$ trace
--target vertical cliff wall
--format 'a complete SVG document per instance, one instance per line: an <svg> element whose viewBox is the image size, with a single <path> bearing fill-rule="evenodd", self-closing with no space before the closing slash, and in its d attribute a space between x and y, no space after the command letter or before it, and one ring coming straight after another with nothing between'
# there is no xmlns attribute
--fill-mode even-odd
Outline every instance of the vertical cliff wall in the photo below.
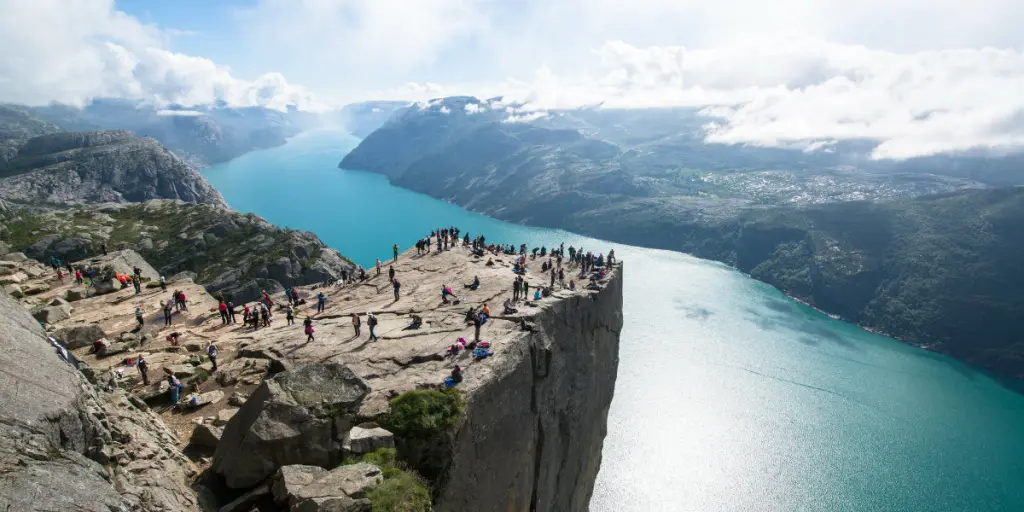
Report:
<svg viewBox="0 0 1024 512"><path fill-rule="evenodd" d="M439 511L587 511L600 463L608 411L613 395L618 364L619 335L622 327L622 270L621 265L601 292L554 301L532 319L534 330L498 348L514 352L495 370L497 374L472 393L467 403L465 420L455 437L452 458L435 508Z"/></svg>

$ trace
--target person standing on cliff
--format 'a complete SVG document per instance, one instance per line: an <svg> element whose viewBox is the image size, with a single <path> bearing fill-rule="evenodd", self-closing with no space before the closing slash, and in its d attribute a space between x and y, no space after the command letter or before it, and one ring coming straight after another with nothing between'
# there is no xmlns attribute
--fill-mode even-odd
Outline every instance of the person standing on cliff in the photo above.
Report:
<svg viewBox="0 0 1024 512"><path fill-rule="evenodd" d="M518 301L519 296L521 288L520 287L520 276L516 276L513 281L513 301Z"/></svg>
<svg viewBox="0 0 1024 512"><path fill-rule="evenodd" d="M172 326L172 320L173 300L168 299L163 308L164 318L165 322L165 326Z"/></svg>
<svg viewBox="0 0 1024 512"><path fill-rule="evenodd" d="M321 313L324 311L327 298L323 292L320 292L317 297L317 313Z"/></svg>
<svg viewBox="0 0 1024 512"><path fill-rule="evenodd" d="M221 299L218 304L218 310L220 314L222 321L222 325L225 325L229 323L229 318L227 310L227 305Z"/></svg>
<svg viewBox="0 0 1024 512"><path fill-rule="evenodd" d="M529 299L529 285L528 281L523 280L522 285L522 297L524 301L528 301Z"/></svg>
<svg viewBox="0 0 1024 512"><path fill-rule="evenodd" d="M361 321L359 316L356 312L351 314L353 329L354 327L354 337L359 337L361 334L360 329L361 325Z"/></svg>
<svg viewBox="0 0 1024 512"><path fill-rule="evenodd" d="M398 256L399 248L398 244L394 244L393 247L393 251L394 261L397 261Z"/></svg>
<svg viewBox="0 0 1024 512"><path fill-rule="evenodd" d="M377 341L377 337L375 333L375 328L377 324L377 320L376 316L372 313L367 313L368 318L367 323L369 330L370 334L369 341Z"/></svg>
<svg viewBox="0 0 1024 512"><path fill-rule="evenodd" d="M381 275L381 261L378 257L376 260L376 275Z"/></svg>
<svg viewBox="0 0 1024 512"><path fill-rule="evenodd" d="M215 372L218 370L217 361L217 348L215 344L211 341L207 349L207 354L212 364L212 369L211 371Z"/></svg>
<svg viewBox="0 0 1024 512"><path fill-rule="evenodd" d="M135 312L136 319L138 325L137 330L141 330L144 324L144 316L145 312L141 305L136 307Z"/></svg>
<svg viewBox="0 0 1024 512"><path fill-rule="evenodd" d="M286 310L286 321L287 321L286 325L294 325L294 311L293 306L289 303Z"/></svg>
<svg viewBox="0 0 1024 512"><path fill-rule="evenodd" d="M136 366L144 385L149 385L148 374L148 365L144 357L140 354L137 359L137 363Z"/></svg>
<svg viewBox="0 0 1024 512"><path fill-rule="evenodd" d="M389 277L389 281L393 282L394 281L396 272L393 266L389 266L389 271L388 273Z"/></svg>
<svg viewBox="0 0 1024 512"><path fill-rule="evenodd" d="M237 322L236 318L235 307L234 303L231 301L227 301L227 307L229 319L229 323L235 323Z"/></svg>
<svg viewBox="0 0 1024 512"><path fill-rule="evenodd" d="M401 287L399 280L395 279L392 279L392 285L393 285L395 301L397 302L399 300L400 296L400 285Z"/></svg>

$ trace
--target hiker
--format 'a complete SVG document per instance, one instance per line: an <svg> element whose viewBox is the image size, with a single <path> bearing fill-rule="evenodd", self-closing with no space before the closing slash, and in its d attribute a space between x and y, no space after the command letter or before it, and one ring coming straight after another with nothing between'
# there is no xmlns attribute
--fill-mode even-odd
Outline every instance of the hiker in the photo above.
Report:
<svg viewBox="0 0 1024 512"><path fill-rule="evenodd" d="M217 347L212 340L207 348L207 354L212 364L212 371L216 372L218 368L217 363Z"/></svg>
<svg viewBox="0 0 1024 512"><path fill-rule="evenodd" d="M472 283L464 285L464 287L474 291L478 289L480 285L480 280L478 276L474 276L474 279Z"/></svg>
<svg viewBox="0 0 1024 512"><path fill-rule="evenodd" d="M614 266L615 262L615 252L614 250L610 250L608 254L607 260L609 266Z"/></svg>
<svg viewBox="0 0 1024 512"><path fill-rule="evenodd" d="M557 275L554 269L555 268L552 268L550 274L550 287L553 288L557 277Z"/></svg>
<svg viewBox="0 0 1024 512"><path fill-rule="evenodd" d="M64 276L61 268L58 268L56 272L57 272L57 277L61 283L62 285L63 283L63 278Z"/></svg>
<svg viewBox="0 0 1024 512"><path fill-rule="evenodd" d="M295 306L299 306L299 299L298 292L296 289L292 289L292 298Z"/></svg>
<svg viewBox="0 0 1024 512"><path fill-rule="evenodd" d="M360 281L364 281L366 280L366 276L365 269L360 266L359 269L359 279Z"/></svg>
<svg viewBox="0 0 1024 512"><path fill-rule="evenodd" d="M411 322L407 329L419 329L422 325L422 317L413 313L411 316Z"/></svg>
<svg viewBox="0 0 1024 512"><path fill-rule="evenodd" d="M367 313L368 318L367 322L369 329L370 334L369 341L375 341L378 339L374 331L378 321L376 317L373 313Z"/></svg>
<svg viewBox="0 0 1024 512"><path fill-rule="evenodd" d="M149 385L148 376L148 365L144 357L140 354L137 359L136 365L141 378L144 385Z"/></svg>
<svg viewBox="0 0 1024 512"><path fill-rule="evenodd" d="M474 312L472 315L472 320L474 327L474 341L479 342L480 340L480 332L483 320L480 314Z"/></svg>
<svg viewBox="0 0 1024 512"><path fill-rule="evenodd" d="M286 287L284 291L285 298L290 306L292 303L291 289L290 287Z"/></svg>
<svg viewBox="0 0 1024 512"><path fill-rule="evenodd" d="M398 301L400 297L400 286L401 286L400 282L396 279L395 278L392 282L394 293L395 301Z"/></svg>
<svg viewBox="0 0 1024 512"><path fill-rule="evenodd" d="M528 301L529 299L529 282L524 280L522 284L522 297L524 301Z"/></svg>
<svg viewBox="0 0 1024 512"><path fill-rule="evenodd" d="M539 301L542 297L542 293L540 289L536 289L534 293L534 301Z"/></svg>
<svg viewBox="0 0 1024 512"><path fill-rule="evenodd" d="M81 270L76 268L75 273L75 282L81 286L84 282Z"/></svg>
<svg viewBox="0 0 1024 512"><path fill-rule="evenodd" d="M243 323L244 325L248 325L250 318L251 312L250 314L250 309L248 304L245 304L243 308Z"/></svg>
<svg viewBox="0 0 1024 512"><path fill-rule="evenodd" d="M229 323L237 323L236 317L235 306L233 302L229 301L227 304L227 308L229 319Z"/></svg>
<svg viewBox="0 0 1024 512"><path fill-rule="evenodd" d="M395 279L395 275L396 273L394 268L393 265L389 267L389 271L388 273L389 277L389 281L393 281Z"/></svg>
<svg viewBox="0 0 1024 512"><path fill-rule="evenodd" d="M379 258L377 258L376 261L376 273L378 276L381 275L381 262Z"/></svg>
<svg viewBox="0 0 1024 512"><path fill-rule="evenodd" d="M514 300L506 299L503 304L503 314L508 315L517 313L519 311L513 306Z"/></svg>
<svg viewBox="0 0 1024 512"><path fill-rule="evenodd" d="M218 309L221 317L222 325L225 325L229 323L229 318L227 310L227 305L223 301L219 301L218 305Z"/></svg>
<svg viewBox="0 0 1024 512"><path fill-rule="evenodd" d="M483 322L486 322L486 319L490 317L490 311L489 307L487 303L485 303L482 308L481 312L483 316L482 317Z"/></svg>
<svg viewBox="0 0 1024 512"><path fill-rule="evenodd" d="M520 295L521 287L521 279L518 275L513 281L513 301L518 301Z"/></svg>
<svg viewBox="0 0 1024 512"><path fill-rule="evenodd" d="M564 278L565 276L563 268L559 268L558 271L558 281L561 286L564 287Z"/></svg>
<svg viewBox="0 0 1024 512"><path fill-rule="evenodd" d="M314 331L311 320L308 316L305 321L305 326L304 331L307 336L307 343L315 341L314 335Z"/></svg>
<svg viewBox="0 0 1024 512"><path fill-rule="evenodd" d="M575 291L576 289L576 285L574 280L570 280L569 287L569 288L571 291Z"/></svg>
<svg viewBox="0 0 1024 512"><path fill-rule="evenodd" d="M357 337L361 335L361 321L359 316L356 312L351 314L352 319L352 323L354 330L354 336Z"/></svg>
<svg viewBox="0 0 1024 512"><path fill-rule="evenodd" d="M136 274L132 276L132 282L135 289L135 293L137 294L141 293L141 281L138 275L139 274Z"/></svg>
<svg viewBox="0 0 1024 512"><path fill-rule="evenodd" d="M394 262L395 261L397 261L398 254L399 250L399 248L398 244L394 244L393 247Z"/></svg>
<svg viewBox="0 0 1024 512"><path fill-rule="evenodd" d="M262 325L265 327L270 327L270 309L265 305L261 305L260 313L262 320Z"/></svg>
<svg viewBox="0 0 1024 512"><path fill-rule="evenodd" d="M188 311L185 292L179 290L177 297L178 302L180 307L180 310L184 311Z"/></svg>
<svg viewBox="0 0 1024 512"><path fill-rule="evenodd" d="M144 323L144 316L145 312L141 305L136 307L135 312L136 319L138 324L138 330L142 330L141 329Z"/></svg>
<svg viewBox="0 0 1024 512"><path fill-rule="evenodd" d="M293 307L290 303L287 307L286 314L287 325L294 325L294 311Z"/></svg>
<svg viewBox="0 0 1024 512"><path fill-rule="evenodd" d="M325 308L326 298L325 294L322 292L320 292L317 297L317 312L319 313L323 312Z"/></svg>
<svg viewBox="0 0 1024 512"><path fill-rule="evenodd" d="M176 332L173 332L167 335L166 340L173 346L178 346L180 342L180 333Z"/></svg>
<svg viewBox="0 0 1024 512"><path fill-rule="evenodd" d="M168 376L168 382L170 385L169 392L170 390L170 401L173 405L178 403L180 390L184 387L183 386L177 377L170 373Z"/></svg>
<svg viewBox="0 0 1024 512"><path fill-rule="evenodd" d="M164 316L165 326L169 326L172 325L172 321L173 301L170 299L168 299L163 308L163 312Z"/></svg>
<svg viewBox="0 0 1024 512"><path fill-rule="evenodd" d="M166 281L164 276L160 276L159 280L159 284L162 291L166 291L167 286L166 285Z"/></svg>

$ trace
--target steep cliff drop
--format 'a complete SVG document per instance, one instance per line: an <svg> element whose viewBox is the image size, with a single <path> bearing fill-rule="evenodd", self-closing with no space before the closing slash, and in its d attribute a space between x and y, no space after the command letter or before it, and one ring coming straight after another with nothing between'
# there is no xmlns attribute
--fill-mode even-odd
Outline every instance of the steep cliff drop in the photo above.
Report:
<svg viewBox="0 0 1024 512"><path fill-rule="evenodd" d="M611 403L618 365L619 334L622 327L622 266L603 290L592 295L571 297L548 306L533 317L534 331L522 335L494 375L468 398L466 419L456 437L451 466L437 506L438 511L482 510L586 511L600 464L608 411Z"/></svg>

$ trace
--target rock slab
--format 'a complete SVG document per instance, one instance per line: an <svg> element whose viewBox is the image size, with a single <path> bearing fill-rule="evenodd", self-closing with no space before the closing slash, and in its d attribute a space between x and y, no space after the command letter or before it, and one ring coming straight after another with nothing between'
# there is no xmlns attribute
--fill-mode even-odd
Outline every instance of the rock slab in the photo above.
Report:
<svg viewBox="0 0 1024 512"><path fill-rule="evenodd" d="M212 470L223 476L228 487L239 489L248 488L270 477L282 466L299 464L329 467L341 462L341 448L338 439L352 426L361 401L369 393L369 387L345 365L337 363L303 365L264 381L228 423L214 456Z"/></svg>

